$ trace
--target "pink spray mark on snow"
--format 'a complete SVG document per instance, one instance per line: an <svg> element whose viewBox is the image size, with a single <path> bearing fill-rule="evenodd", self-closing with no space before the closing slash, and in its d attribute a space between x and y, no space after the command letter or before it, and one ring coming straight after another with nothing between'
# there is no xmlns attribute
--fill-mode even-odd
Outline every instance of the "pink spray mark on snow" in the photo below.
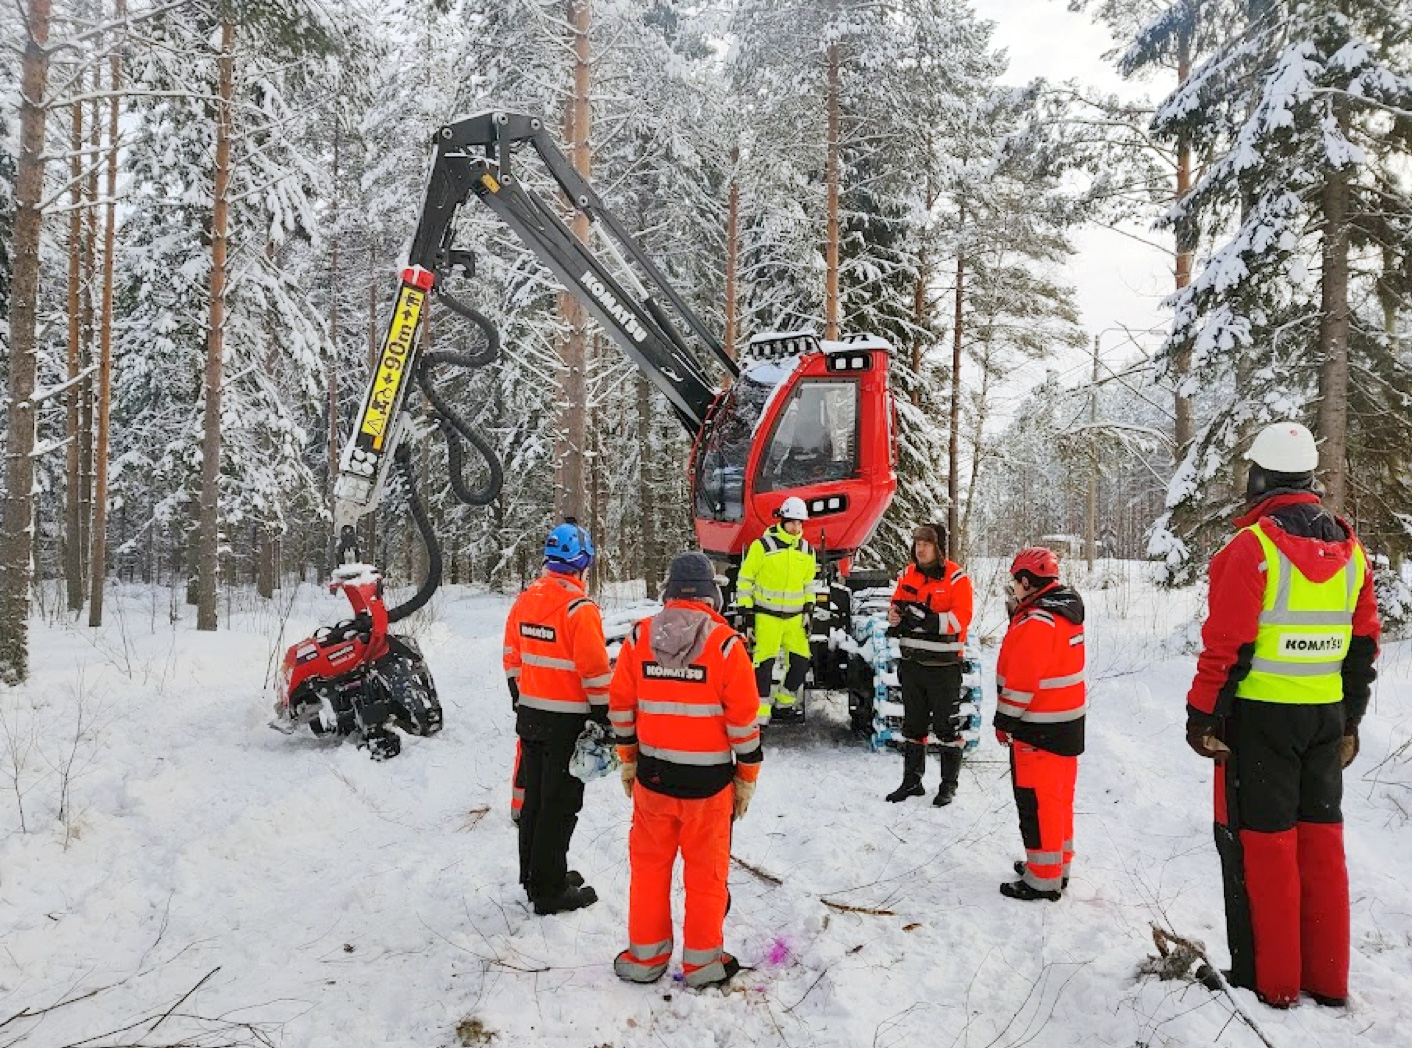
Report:
<svg viewBox="0 0 1412 1048"><path fill-rule="evenodd" d="M784 937L776 937L772 942L765 959L766 964L772 966L782 966L792 957L792 953Z"/></svg>

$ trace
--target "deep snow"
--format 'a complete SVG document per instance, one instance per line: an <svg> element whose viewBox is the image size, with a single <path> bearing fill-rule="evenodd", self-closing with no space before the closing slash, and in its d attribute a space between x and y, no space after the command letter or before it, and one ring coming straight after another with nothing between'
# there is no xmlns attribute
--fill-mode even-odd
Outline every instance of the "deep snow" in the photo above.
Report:
<svg viewBox="0 0 1412 1048"><path fill-rule="evenodd" d="M754 967L728 994L620 984L610 962L625 941L627 803L614 780L591 783L571 857L602 899L586 912L536 919L518 888L507 791L514 730L498 658L507 597L447 589L417 629L441 692L448 727L439 738L407 740L401 757L376 765L354 747L267 730L274 665L283 646L345 610L311 585L267 603L243 595L219 634L200 634L166 589L126 589L110 598L110 624L98 632L56 621L33 624L35 680L0 697L0 1046L63 1046L144 1020L99 1044L254 1043L255 1032L282 1046L457 1045L459 1024L470 1043L558 1046L789 1046L1258 1045L1226 1000L1190 983L1136 979L1155 921L1205 941L1218 963L1226 962L1218 866L1210 838L1209 771L1182 742L1183 699L1194 659L1183 647L1196 594L1154 591L1135 565L1106 565L1107 590L1076 580L1090 605L1091 740L1079 773L1074 882L1061 904L1010 902L995 890L1021 852L1003 753L987 729L951 808L882 802L900 773L898 757L871 753L847 736L842 698L814 709L804 729L771 728L759 793L735 834L734 855L782 884L735 866L726 945ZM1274 1045L1407 1045L1412 1005L1412 643L1388 645L1359 760L1345 777L1353 908L1353 1003L1341 1014L1305 1003L1282 1014L1237 995ZM991 647L986 648L986 723L994 707ZM70 1001L38 1019L9 1017ZM986 621L994 632L998 600L989 599ZM889 913L847 912L828 902Z"/></svg>

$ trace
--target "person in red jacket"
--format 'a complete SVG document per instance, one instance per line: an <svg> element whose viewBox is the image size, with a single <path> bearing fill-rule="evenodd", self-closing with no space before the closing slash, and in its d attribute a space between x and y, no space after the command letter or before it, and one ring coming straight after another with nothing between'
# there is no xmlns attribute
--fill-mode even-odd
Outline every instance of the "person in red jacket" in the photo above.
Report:
<svg viewBox="0 0 1412 1048"><path fill-rule="evenodd" d="M946 530L943 524L922 524L914 530L910 562L894 589L888 614L889 632L898 639L899 653L898 676L903 698L903 782L885 799L893 803L924 794L923 779L929 730L941 745L941 783L933 804L938 807L950 804L956 795L965 741L961 733L964 720L960 710L964 643L973 612L973 587L964 569L945 557Z"/></svg>
<svg viewBox="0 0 1412 1048"><path fill-rule="evenodd" d="M1372 575L1352 526L1323 507L1314 478L1319 456L1312 433L1299 423L1284 422L1265 427L1250 447L1245 512L1235 522L1240 530L1209 564L1209 605L1197 670L1187 698L1187 742L1197 753L1215 762L1215 839L1223 870L1232 985L1253 989L1269 1005L1288 1008L1306 991L1321 1005L1346 1004L1349 957L1349 894L1341 815L1342 771L1358 753L1358 725L1368 705L1380 632Z"/></svg>
<svg viewBox="0 0 1412 1048"><path fill-rule="evenodd" d="M607 726L608 688L611 672L599 608L586 594L583 576L595 554L588 534L571 519L553 530L546 541L543 573L515 602L505 624L503 664L516 713L519 741L516 780L524 790L518 821L520 880L539 915L578 909L597 901L597 894L567 864L568 848L582 807L584 784L568 771L575 744L588 718Z"/></svg>
<svg viewBox="0 0 1412 1048"><path fill-rule="evenodd" d="M1035 546L1019 552L1010 568L1015 605L997 662L996 738L1010 749L1011 777L1027 859L1014 865L1022 879L1001 884L1000 893L1015 899L1058 901L1067 884L1074 851L1073 806L1079 754L1083 753L1087 702L1085 681L1084 606L1077 592L1060 585L1058 558L1051 550Z"/></svg>
<svg viewBox="0 0 1412 1048"><path fill-rule="evenodd" d="M686 552L673 559L665 591L665 609L634 627L619 654L611 686L609 716L618 742L623 784L634 806L630 836L629 945L614 961L616 975L631 982L654 982L666 972L673 950L671 880L677 853L683 858L686 895L683 966L686 984L699 987L727 982L741 967L723 947L723 924L730 900L727 886L732 821L744 817L754 792L762 758L755 677L745 642L720 616L714 568L704 553Z"/></svg>

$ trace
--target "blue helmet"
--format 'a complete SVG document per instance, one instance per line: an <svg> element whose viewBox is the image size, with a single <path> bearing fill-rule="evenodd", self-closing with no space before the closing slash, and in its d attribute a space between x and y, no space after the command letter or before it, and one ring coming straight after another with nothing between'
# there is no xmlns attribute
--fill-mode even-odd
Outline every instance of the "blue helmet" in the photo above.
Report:
<svg viewBox="0 0 1412 1048"><path fill-rule="evenodd" d="M547 537L544 549L545 566L552 571L563 573L575 573L585 571L594 560L595 550L587 531L572 518L568 518L566 522L554 528Z"/></svg>

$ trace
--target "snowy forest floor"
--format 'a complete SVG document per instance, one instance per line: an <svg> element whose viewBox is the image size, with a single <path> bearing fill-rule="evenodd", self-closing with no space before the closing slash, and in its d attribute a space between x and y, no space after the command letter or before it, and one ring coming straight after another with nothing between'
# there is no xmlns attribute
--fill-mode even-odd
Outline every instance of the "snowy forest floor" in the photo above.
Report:
<svg viewBox="0 0 1412 1048"><path fill-rule="evenodd" d="M726 944L751 966L728 993L619 983L610 962L625 943L628 805L614 780L591 783L570 858L602 900L584 912L537 919L518 888L507 789L515 737L498 655L508 598L448 588L417 629L446 707L446 730L433 740L409 739L400 758L377 765L353 747L268 730L274 671L285 644L346 613L339 599L309 585L265 603L240 595L219 633L195 633L189 611L162 588L115 592L104 630L35 619L32 683L0 695L0 1046L247 1044L340 1048L369 1045L706 1046L743 1045L1012 1048L1022 1045L1259 1045L1227 1000L1189 982L1137 978L1155 922L1206 942L1216 963L1226 962L1219 869L1211 837L1209 769L1184 747L1182 724L1195 593L1164 594L1143 583L1141 565L1106 565L1107 589L1078 584L1090 606L1091 720L1078 785L1074 882L1061 904L1011 902L996 891L1022 853L1003 754L988 728L951 808L882 802L901 774L897 756L871 753L848 736L842 696L814 708L806 727L770 729L760 791L735 836ZM1340 1013L1311 1003L1279 1014L1236 992L1273 1045L1407 1045L1412 1006L1412 643L1388 644L1359 759L1345 778L1353 911L1352 1005ZM994 646L986 647L986 724L994 709ZM989 599L986 624L994 637L999 608Z"/></svg>

